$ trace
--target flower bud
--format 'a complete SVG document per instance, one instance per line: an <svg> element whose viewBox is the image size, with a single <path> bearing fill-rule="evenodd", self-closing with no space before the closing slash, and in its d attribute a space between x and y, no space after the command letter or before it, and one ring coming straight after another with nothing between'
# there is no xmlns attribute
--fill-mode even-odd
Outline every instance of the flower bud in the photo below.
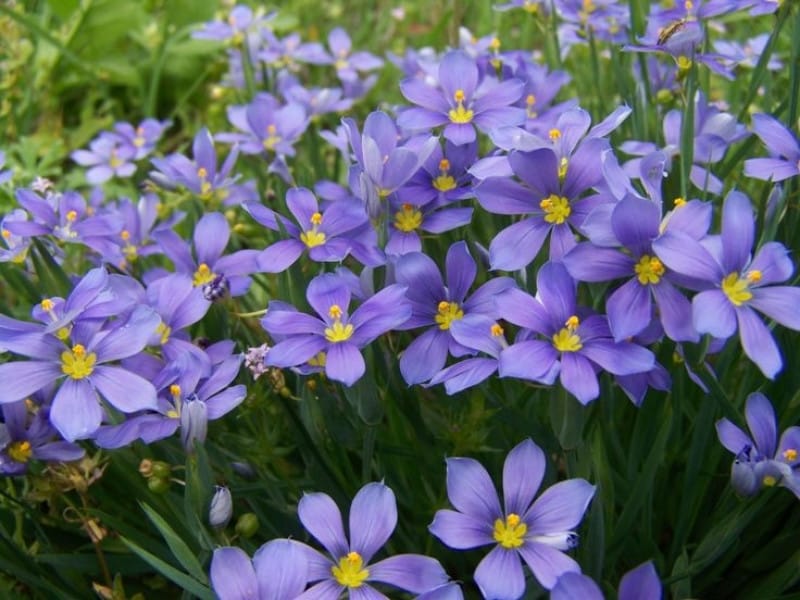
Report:
<svg viewBox="0 0 800 600"><path fill-rule="evenodd" d="M187 452L193 452L195 442L203 443L205 441L207 432L207 408L205 403L200 400L190 400L185 403L181 412L181 439L184 447Z"/></svg>
<svg viewBox="0 0 800 600"><path fill-rule="evenodd" d="M224 528L229 521L232 515L232 497L229 489L224 486L217 486L215 493L211 501L208 518L209 524L215 528Z"/></svg>
<svg viewBox="0 0 800 600"><path fill-rule="evenodd" d="M237 534L243 537L248 538L254 535L257 531L259 527L259 521L257 516L252 512L250 513L246 513L240 516L236 523L235 530Z"/></svg>
<svg viewBox="0 0 800 600"><path fill-rule="evenodd" d="M148 479L148 487L150 491L156 494L161 494L165 493L169 490L170 484L169 479L160 478L156 477L152 477Z"/></svg>
<svg viewBox="0 0 800 600"><path fill-rule="evenodd" d="M163 461L156 461L151 463L151 475L157 478L165 479L169 479L171 475L172 467L167 463Z"/></svg>

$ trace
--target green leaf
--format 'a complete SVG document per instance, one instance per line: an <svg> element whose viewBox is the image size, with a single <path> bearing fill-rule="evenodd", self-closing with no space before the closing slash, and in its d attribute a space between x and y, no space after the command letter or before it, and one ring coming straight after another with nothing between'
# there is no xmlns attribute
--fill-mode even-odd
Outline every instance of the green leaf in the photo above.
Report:
<svg viewBox="0 0 800 600"><path fill-rule="evenodd" d="M35 239L33 243L34 249L32 256L35 271L44 289L50 295L54 295L66 297L72 288L68 277L60 265L57 264L51 254L39 239Z"/></svg>
<svg viewBox="0 0 800 600"><path fill-rule="evenodd" d="M137 545L123 536L119 537L127 547L161 574L186 590L197 596L202 600L215 600L214 594L207 586L202 584L193 578L180 571Z"/></svg>
<svg viewBox="0 0 800 600"><path fill-rule="evenodd" d="M63 21L67 20L78 8L80 4L80 0L47 0L47 2L54 14Z"/></svg>
<svg viewBox="0 0 800 600"><path fill-rule="evenodd" d="M203 583L208 583L207 577L195 553L189 547L157 512L144 502L140 502L140 505L167 543L174 556L180 563L190 574Z"/></svg>

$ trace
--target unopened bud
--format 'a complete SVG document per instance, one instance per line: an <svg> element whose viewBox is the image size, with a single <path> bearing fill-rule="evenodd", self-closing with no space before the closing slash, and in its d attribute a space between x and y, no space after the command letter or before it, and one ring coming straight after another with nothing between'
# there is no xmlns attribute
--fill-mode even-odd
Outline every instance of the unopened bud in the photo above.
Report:
<svg viewBox="0 0 800 600"><path fill-rule="evenodd" d="M167 463L163 461L154 461L151 465L152 476L158 478L164 479L168 479L171 477L172 467Z"/></svg>
<svg viewBox="0 0 800 600"><path fill-rule="evenodd" d="M170 483L169 479L165 479L156 477L152 477L148 479L148 489L152 492L156 494L161 494L166 493L169 489Z"/></svg>
<svg viewBox="0 0 800 600"><path fill-rule="evenodd" d="M224 528L229 521L232 515L232 497L229 489L224 486L218 486L211 501L208 518L209 524L215 528Z"/></svg>
<svg viewBox="0 0 800 600"><path fill-rule="evenodd" d="M200 400L190 400L184 404L180 419L181 421L181 439L184 447L187 452L193 452L194 448L195 442L203 443L206 439L208 418L206 404Z"/></svg>
<svg viewBox="0 0 800 600"><path fill-rule="evenodd" d="M243 537L248 538L254 535L259 528L259 521L257 516L253 512L249 513L246 513L240 516L236 523L235 530L237 534Z"/></svg>

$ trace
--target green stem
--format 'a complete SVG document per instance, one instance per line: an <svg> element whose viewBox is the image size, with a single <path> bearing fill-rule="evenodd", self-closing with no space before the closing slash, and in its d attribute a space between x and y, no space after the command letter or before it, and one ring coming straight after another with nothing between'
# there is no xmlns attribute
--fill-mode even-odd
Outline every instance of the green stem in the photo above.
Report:
<svg viewBox="0 0 800 600"><path fill-rule="evenodd" d="M697 88L696 75L696 64L693 60L686 79L686 91L684 99L684 110L682 120L680 143L680 159L681 171L680 175L681 195L684 199L688 199L690 175L693 159L694 127L695 106L696 86Z"/></svg>

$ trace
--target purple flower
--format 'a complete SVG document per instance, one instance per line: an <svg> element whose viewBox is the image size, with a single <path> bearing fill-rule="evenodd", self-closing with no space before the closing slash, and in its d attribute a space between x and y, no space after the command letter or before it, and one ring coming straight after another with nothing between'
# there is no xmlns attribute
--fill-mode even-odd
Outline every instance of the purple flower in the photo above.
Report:
<svg viewBox="0 0 800 600"><path fill-rule="evenodd" d="M662 586L652 561L648 561L628 572L621 578L618 596L619 600L662 600ZM574 572L567 572L559 578L557 584L551 591L550 600L604 600L604 596L596 583L587 576Z"/></svg>
<svg viewBox="0 0 800 600"><path fill-rule="evenodd" d="M4 392L2 403L21 400L63 377L64 379L55 395L50 412L50 421L67 441L89 438L100 426L104 412L98 400L98 392L113 406L124 413L156 407L156 390L149 381L121 367L102 364L133 356L143 349L161 319L150 309L141 305L126 320L114 328L76 327L62 340L51 334L32 335L28 332L17 333L1 330L0 345L8 347L13 343L11 350L34 360L8 362L0 365L0 387Z"/></svg>
<svg viewBox="0 0 800 600"><path fill-rule="evenodd" d="M195 226L193 234L194 257L188 244L171 230L163 230L153 235L166 254L174 263L178 272L191 275L194 287L199 289L206 300L212 301L225 297L228 293L234 297L242 295L247 291L251 283L249 275L257 271L256 262L257 250L242 250L223 256L230 237L230 228L224 216L218 212L205 213Z"/></svg>
<svg viewBox="0 0 800 600"><path fill-rule="evenodd" d="M349 198L342 199L329 204L326 210L320 211L317 199L311 191L305 188L291 188L286 193L286 205L300 227L260 204L248 203L244 207L260 224L275 231L284 230L290 237L272 244L259 253L256 259L260 272L279 273L289 268L306 250L310 259L319 262L340 262L350 253L354 232L368 221L368 217L361 203Z"/></svg>
<svg viewBox="0 0 800 600"><path fill-rule="evenodd" d="M306 586L308 571L303 545L290 539L277 539L266 543L257 550L251 561L245 552L236 547L222 547L214 550L210 570L210 578L213 590L220 600L294 600L301 595Z"/></svg>
<svg viewBox="0 0 800 600"><path fill-rule="evenodd" d="M782 181L800 174L800 143L795 136L776 119L769 115L760 113L753 115L753 129L756 135L762 140L771 156L770 158L757 158L749 159L744 162L744 174L749 177L776 182Z"/></svg>
<svg viewBox="0 0 800 600"><path fill-rule="evenodd" d="M451 51L444 56L438 69L438 81L441 89L434 88L417 79L406 79L401 84L401 91L407 100L417 105L402 112L398 118L398 124L402 129L425 130L444 125L443 136L456 145L471 143L476 139L475 127L486 133L495 127L519 125L523 124L526 118L524 110L510 105L517 101L523 93L524 83L516 79L499 82L488 77L479 83L479 71L476 61L463 51Z"/></svg>
<svg viewBox="0 0 800 600"><path fill-rule="evenodd" d="M751 496L765 486L773 486L777 484L789 488L800 500L800 427L792 426L785 430L777 442L777 420L773 407L767 398L761 393L751 393L747 399L745 409L746 419L752 438L726 418L720 419L716 424L717 433L721 444L736 456L732 468L732 484L737 493L746 496Z"/></svg>
<svg viewBox="0 0 800 600"><path fill-rule="evenodd" d="M397 523L397 510L394 492L384 484L375 482L363 486L352 500L349 516L349 537L345 535L341 513L332 499L324 493L305 494L298 504L299 518L308 532L321 543L330 554L330 558L307 546L308 582L318 582L300 596L298 600L337 600L345 591L349 598L358 599L383 597L369 584L373 582L386 584L417 594L427 592L446 583L448 578L438 561L432 558L415 554L399 554L371 564L371 560L389 538Z"/></svg>
<svg viewBox="0 0 800 600"><path fill-rule="evenodd" d="M373 54L364 51L352 52L352 42L346 31L340 27L336 27L328 34L328 44L333 56L330 62L334 65L338 77L343 81L356 81L359 77L359 72L366 72L378 69L383 65L383 60Z"/></svg>
<svg viewBox="0 0 800 600"><path fill-rule="evenodd" d="M6 160L6 155L4 151L0 151L0 185L10 181L13 176L13 172L11 169L3 170L1 168L5 166Z"/></svg>
<svg viewBox="0 0 800 600"><path fill-rule="evenodd" d="M613 207L610 222L614 237L623 245L623 250L599 247L589 242L580 243L564 256L563 261L571 276L580 281L598 282L627 277L627 281L607 297L606 305L610 330L617 342L638 334L646 329L653 318L653 304L658 308L658 317L668 336L675 341L698 341L699 335L691 326L691 304L675 286L682 284L664 266L652 250L652 243L661 233L661 212L657 204L648 200L628 196ZM695 224L703 220L710 222L711 206L693 202L681 207L682 216L694 219ZM664 227L673 229L680 221L669 220Z"/></svg>
<svg viewBox="0 0 800 600"><path fill-rule="evenodd" d="M28 255L28 250L30 246L31 240L15 234L6 225L16 222L24 222L28 221L28 215L23 209L14 209L3 216L2 220L0 220L0 236L5 247L0 246L0 262L5 262L24 263Z"/></svg>
<svg viewBox="0 0 800 600"><path fill-rule="evenodd" d="M770 36L766 32L748 40L744 44L740 44L732 40L714 40L714 47L716 51L734 66L740 66L754 69L765 49ZM771 56L767 63L766 68L771 71L776 71L783 68L783 63L774 56Z"/></svg>
<svg viewBox="0 0 800 600"><path fill-rule="evenodd" d="M71 155L72 159L81 166L91 167L86 174L87 182L92 185L100 185L115 176L124 178L132 176L136 169L136 165L132 162L136 157L136 148L128 145L122 144L119 136L104 131L90 143L90 150L76 150Z"/></svg>
<svg viewBox="0 0 800 600"><path fill-rule="evenodd" d="M605 139L590 138L573 149L577 140L570 135L565 141L561 129L552 129L553 148L542 148L529 152L513 151L508 158L512 171L522 182L506 177L488 177L474 189L480 203L488 212L511 215L523 214L527 217L507 227L498 233L491 242L489 252L492 269L515 270L527 266L538 254L546 238L550 234L550 257L556 261L576 244L574 229L580 227L586 217L603 199L599 196L582 198L583 193L602 182L603 174L599 167L601 151L609 145ZM585 129L577 135L583 135Z"/></svg>
<svg viewBox="0 0 800 600"><path fill-rule="evenodd" d="M229 121L244 134L218 134L217 139L224 142L237 143L240 151L246 154L270 153L274 155L294 156L295 152L293 145L307 128L308 118L302 106L291 103L283 106L270 94L258 94L250 104L242 106L229 106L227 112Z"/></svg>
<svg viewBox="0 0 800 600"><path fill-rule="evenodd" d="M217 158L214 146L214 140L207 128L202 128L196 135L193 142L193 160L181 154L175 153L163 158L155 158L150 161L159 171L151 172L151 176L159 183L167 187L176 185L183 186L204 200L224 200L228 198L235 180L229 176L238 156L238 148L234 147L228 155L221 168L217 170Z"/></svg>
<svg viewBox="0 0 800 600"><path fill-rule="evenodd" d="M500 600L515 600L525 593L525 579L520 559L524 560L542 586L550 590L561 575L567 572L580 572L579 564L562 552L578 546L578 536L573 530L580 522L596 488L583 479L571 479L557 483L546 490L533 502L545 474L546 460L544 452L528 438L509 452L503 466L503 489L504 503L502 507L489 474L479 462L470 458L447 458L447 496L456 510L438 510L428 530L446 545L455 549L469 549L491 544L496 544L475 570L475 580L485 598Z"/></svg>
<svg viewBox="0 0 800 600"><path fill-rule="evenodd" d="M778 242L769 242L763 245L751 260L750 251L754 243L755 225L753 212L748 198L740 192L732 191L726 197L722 211L722 231L719 237L710 238L704 243L678 231L669 231L653 242L653 247L659 259L670 269L700 282L703 290L692 299L692 320L696 331L724 339L737 332L737 323L743 350L768 378L773 378L782 367L780 351L769 330L757 316L756 309L779 323L794 330L800 330L800 313L796 308L800 303L800 288L770 285L785 281L792 275L794 268L786 248Z"/></svg>
<svg viewBox="0 0 800 600"><path fill-rule="evenodd" d="M118 136L122 145L126 145L134 149L133 160L139 160L147 156L153 152L157 143L160 139L167 128L171 125L171 121L159 121L155 119L149 118L143 121L135 128L130 123L124 122L114 124L114 134Z"/></svg>
<svg viewBox="0 0 800 600"><path fill-rule="evenodd" d="M477 268L474 260L469 253L466 242L452 244L446 256L446 287L436 264L426 255L416 252L402 256L395 265L395 275L397 282L408 286L407 296L412 306L411 318L403 324L402 329L428 327L426 331L411 343L401 356L399 369L408 385L425 382L444 367L449 351L454 357L472 353L453 338L450 328L453 323L471 314L482 315L492 320L497 319L496 297L506 290L515 287L514 281L507 277L491 279L467 298L468 291L475 279Z"/></svg>
<svg viewBox="0 0 800 600"><path fill-rule="evenodd" d="M50 423L48 409L43 407L37 407L32 415L29 413L27 401L21 400L16 402L6 403L1 406L3 420L0 424L0 475L20 475L26 473L31 460L50 461L69 461L78 460L86 454L81 447L73 443L53 440L58 434Z"/></svg>
<svg viewBox="0 0 800 600"><path fill-rule="evenodd" d="M325 274L314 278L308 286L306 295L309 303L321 318L302 313L290 305L274 301L270 302L267 313L261 322L267 333L283 338L272 347L265 360L265 366L296 367L313 359L319 366L324 366L327 377L350 386L364 374L366 367L360 349L370 343L380 335L403 324L411 315L412 309L405 297L406 286L397 285L388 286L367 300L349 316L347 312L352 294L343 278L333 274Z"/></svg>
<svg viewBox="0 0 800 600"><path fill-rule="evenodd" d="M132 415L119 425L100 427L95 436L95 443L101 448L119 448L139 439L148 444L171 436L180 428L182 442L187 452L193 451L195 441L204 442L208 421L219 419L237 407L245 398L246 390L244 385L230 385L238 374L243 356L230 354L231 349L222 343L215 344L204 352L197 348L190 349L188 343L184 343L185 352L167 365L151 379L159 394L155 411Z"/></svg>
<svg viewBox="0 0 800 600"><path fill-rule="evenodd" d="M520 338L500 355L499 372L501 377L508 376L540 381L543 375L549 375L556 364L560 364L559 378L562 385L584 405L599 396L597 371L601 368L615 375L628 375L649 371L654 367L655 359L651 352L631 342L614 342L605 317L585 313L577 308L575 284L562 264L550 262L542 266L537 275L537 294L535 299L520 290L511 290L497 300L501 317L530 331L530 335ZM537 338L537 333L546 339Z"/></svg>

